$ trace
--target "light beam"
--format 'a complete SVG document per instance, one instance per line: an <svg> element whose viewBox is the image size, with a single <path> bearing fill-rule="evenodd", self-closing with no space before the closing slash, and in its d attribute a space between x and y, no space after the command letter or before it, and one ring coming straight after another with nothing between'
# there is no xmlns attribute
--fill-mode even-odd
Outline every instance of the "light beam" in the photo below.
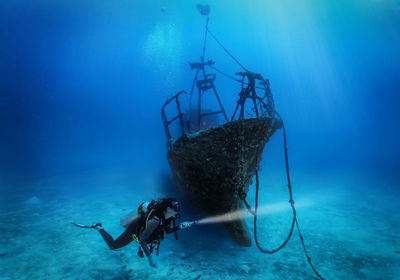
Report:
<svg viewBox="0 0 400 280"><path fill-rule="evenodd" d="M204 218L197 221L198 225L199 224L224 223L246 218L253 217L253 215L246 209L238 210L223 214ZM289 203L285 202L286 203L280 202L282 203L276 203L261 205L263 206L258 206L257 216L263 216L272 214L291 210ZM301 200L303 201L296 202L296 209L303 208L314 204L310 201Z"/></svg>

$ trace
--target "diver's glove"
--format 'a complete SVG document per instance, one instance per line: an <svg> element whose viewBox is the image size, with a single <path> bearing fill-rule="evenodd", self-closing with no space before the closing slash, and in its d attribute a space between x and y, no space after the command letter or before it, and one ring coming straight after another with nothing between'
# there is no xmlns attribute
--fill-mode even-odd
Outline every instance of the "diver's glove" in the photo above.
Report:
<svg viewBox="0 0 400 280"><path fill-rule="evenodd" d="M191 227L192 225L196 223L196 221L191 221L193 222L183 222L179 225L179 229L183 229Z"/></svg>

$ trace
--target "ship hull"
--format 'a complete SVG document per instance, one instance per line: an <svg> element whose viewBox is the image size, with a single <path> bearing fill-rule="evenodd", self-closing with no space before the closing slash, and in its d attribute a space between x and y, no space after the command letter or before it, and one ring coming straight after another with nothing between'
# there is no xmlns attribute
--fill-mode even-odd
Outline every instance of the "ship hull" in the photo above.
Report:
<svg viewBox="0 0 400 280"><path fill-rule="evenodd" d="M211 215L219 215L243 209L243 203L240 196L245 197L259 164L264 147L275 131L281 127L280 120L273 118L253 118L230 122L220 126L192 134L185 134L172 143L168 152L168 160L175 180L178 186L195 205ZM243 219L239 217L236 221L225 222L224 226L237 244L244 246L251 246L251 239Z"/></svg>

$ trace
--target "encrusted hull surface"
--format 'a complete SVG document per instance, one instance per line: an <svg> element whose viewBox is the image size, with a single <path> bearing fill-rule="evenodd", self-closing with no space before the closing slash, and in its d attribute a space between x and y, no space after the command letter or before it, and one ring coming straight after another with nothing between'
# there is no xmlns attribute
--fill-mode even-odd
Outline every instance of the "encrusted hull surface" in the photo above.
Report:
<svg viewBox="0 0 400 280"><path fill-rule="evenodd" d="M173 142L168 152L168 160L177 184L196 206L212 215L218 215L242 209L244 204L238 195L247 194L249 186L261 159L261 155L265 145L276 130L281 127L280 120L273 118L253 118L230 122L220 126L192 134L185 134ZM243 246L251 246L251 240L243 219L224 223L228 232L237 243Z"/></svg>

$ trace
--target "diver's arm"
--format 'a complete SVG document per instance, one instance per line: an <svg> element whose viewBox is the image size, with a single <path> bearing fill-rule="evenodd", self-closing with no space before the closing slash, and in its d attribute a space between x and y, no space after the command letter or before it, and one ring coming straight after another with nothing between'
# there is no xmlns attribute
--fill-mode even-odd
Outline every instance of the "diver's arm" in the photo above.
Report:
<svg viewBox="0 0 400 280"><path fill-rule="evenodd" d="M174 228L174 223L172 219L168 224L168 227L165 228L165 232L168 234L173 233L179 230L180 228L179 226L175 226Z"/></svg>
<svg viewBox="0 0 400 280"><path fill-rule="evenodd" d="M158 227L160 223L160 219L159 218L155 216L149 220L146 227L144 231L140 234L139 243L143 250L145 254L149 259L149 262L151 266L155 266L155 265L151 258L151 253L147 243L147 241L156 228Z"/></svg>

